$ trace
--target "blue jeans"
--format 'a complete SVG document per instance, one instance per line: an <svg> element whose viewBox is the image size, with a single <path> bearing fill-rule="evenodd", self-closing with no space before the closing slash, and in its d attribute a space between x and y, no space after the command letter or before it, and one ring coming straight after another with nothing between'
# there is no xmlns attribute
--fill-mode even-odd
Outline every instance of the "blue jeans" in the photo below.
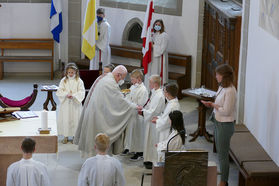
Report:
<svg viewBox="0 0 279 186"><path fill-rule="evenodd" d="M229 155L230 141L232 136L234 132L234 128L235 122L218 122L215 118L215 116L213 116L213 119L215 127L214 135L217 153L218 153L218 157L220 166L221 176L221 181L227 182L228 181L229 171Z"/></svg>

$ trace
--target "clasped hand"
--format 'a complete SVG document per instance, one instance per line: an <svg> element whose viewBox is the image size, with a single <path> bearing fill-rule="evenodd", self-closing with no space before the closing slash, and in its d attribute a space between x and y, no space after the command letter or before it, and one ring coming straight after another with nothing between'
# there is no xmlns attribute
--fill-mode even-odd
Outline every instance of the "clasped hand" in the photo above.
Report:
<svg viewBox="0 0 279 186"><path fill-rule="evenodd" d="M72 99L73 98L72 93L73 92L71 92L67 94L67 98Z"/></svg>

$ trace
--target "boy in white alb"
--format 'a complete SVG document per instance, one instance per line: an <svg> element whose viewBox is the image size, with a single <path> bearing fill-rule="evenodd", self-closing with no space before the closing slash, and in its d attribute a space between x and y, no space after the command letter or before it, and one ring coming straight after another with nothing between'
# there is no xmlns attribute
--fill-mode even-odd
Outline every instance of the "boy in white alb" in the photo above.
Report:
<svg viewBox="0 0 279 186"><path fill-rule="evenodd" d="M159 142L160 141L166 140L169 135L170 129L169 113L172 111L176 110L180 110L180 105L177 98L178 89L178 85L175 83L169 83L165 86L164 90L164 94L168 102L165 108L163 113L161 115L157 116L152 119L152 123L156 125L156 130L158 134L159 138Z"/></svg>
<svg viewBox="0 0 279 186"><path fill-rule="evenodd" d="M32 155L35 150L35 147L36 143L33 139L29 138L25 138L22 143L21 148L23 152L23 157L21 160L14 163L9 166L7 174L6 186L51 186L46 166L42 163L34 160L33 158L32 160Z"/></svg>
<svg viewBox="0 0 279 186"><path fill-rule="evenodd" d="M96 135L95 140L95 149L97 153L97 155L86 160L81 169L80 172L78 179L78 186L124 186L125 184L125 179L123 173L122 167L120 161L115 158L108 155L107 156L107 152L109 148L110 141L109 137L105 134L104 133L100 133Z"/></svg>
<svg viewBox="0 0 279 186"><path fill-rule="evenodd" d="M165 107L165 97L163 93L163 91L160 87L161 83L161 79L159 75L152 75L149 80L149 87L151 91L151 96L150 98L144 107L138 107L138 112L144 116L144 124L146 128L145 131L144 150L143 154L144 158L144 164L146 168L152 168L152 162L157 162L157 151L155 146L159 141L155 125L151 123L152 118L155 116L160 115L163 111Z"/></svg>
<svg viewBox="0 0 279 186"><path fill-rule="evenodd" d="M125 149L123 153L126 154L128 149L131 152L136 152L134 156L129 159L132 161L136 161L140 159L142 157L143 153L144 140L145 126L143 122L143 116L141 115L137 115L135 119L138 121L135 123L128 124L125 133L124 149ZM140 106L144 106L148 99L148 92L143 82L143 74L141 70L137 69L131 73L131 83L133 84L130 89L130 94L128 94L126 98L132 102Z"/></svg>

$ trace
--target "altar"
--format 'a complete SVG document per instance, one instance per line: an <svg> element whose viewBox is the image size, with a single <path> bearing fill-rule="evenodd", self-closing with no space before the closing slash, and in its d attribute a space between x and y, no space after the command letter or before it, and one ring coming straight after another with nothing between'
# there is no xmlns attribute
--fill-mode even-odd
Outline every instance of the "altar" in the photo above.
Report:
<svg viewBox="0 0 279 186"><path fill-rule="evenodd" d="M38 130L41 126L40 112L35 112L39 117L17 120L4 122L0 122L0 174L0 186L6 186L6 179L7 169L10 164L21 159L22 157L21 144L22 140L26 137L30 137L36 141L36 147L35 153L57 153L58 143L56 117L56 112L51 110L48 114L48 127L51 128L50 134L40 134Z"/></svg>

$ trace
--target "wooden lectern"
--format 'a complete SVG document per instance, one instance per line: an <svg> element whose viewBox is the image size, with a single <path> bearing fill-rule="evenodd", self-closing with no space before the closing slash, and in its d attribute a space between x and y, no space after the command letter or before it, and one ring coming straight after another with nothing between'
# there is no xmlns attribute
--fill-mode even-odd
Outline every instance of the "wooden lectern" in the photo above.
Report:
<svg viewBox="0 0 279 186"><path fill-rule="evenodd" d="M208 186L207 180L208 168L208 152L202 151L172 151L165 153L165 167L153 167L152 176L152 186L182 186ZM159 175L164 175L162 180L162 176Z"/></svg>

